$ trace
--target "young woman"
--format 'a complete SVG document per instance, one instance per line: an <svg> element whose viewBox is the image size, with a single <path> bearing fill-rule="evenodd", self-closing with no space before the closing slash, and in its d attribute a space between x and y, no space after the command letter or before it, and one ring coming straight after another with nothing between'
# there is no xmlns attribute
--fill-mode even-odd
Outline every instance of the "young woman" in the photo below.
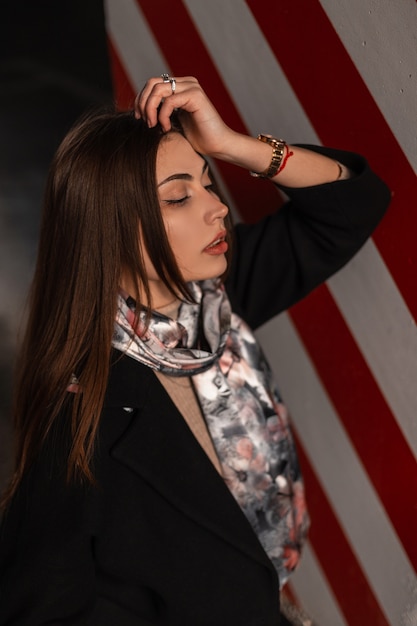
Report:
<svg viewBox="0 0 417 626"><path fill-rule="evenodd" d="M16 471L4 500L5 511L0 538L0 625L31 626L59 624L107 626L276 626L280 623L279 590L297 563L308 525L302 481L286 412L252 330L295 302L345 264L369 237L389 204L389 192L360 155L322 148L288 146L280 140L242 136L226 126L194 77L172 78L164 75L149 80L137 99L135 113L100 112L83 118L67 135L53 160L46 190L42 228L27 331L19 363L15 409L17 441ZM213 180L205 156L224 160L271 179L291 198L283 208L254 225L239 224L232 230L229 214Z"/></svg>

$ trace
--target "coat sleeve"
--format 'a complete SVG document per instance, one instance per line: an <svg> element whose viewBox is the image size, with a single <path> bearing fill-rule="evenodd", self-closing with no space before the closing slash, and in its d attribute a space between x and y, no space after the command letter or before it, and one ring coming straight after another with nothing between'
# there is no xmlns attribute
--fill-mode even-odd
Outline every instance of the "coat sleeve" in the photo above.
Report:
<svg viewBox="0 0 417 626"><path fill-rule="evenodd" d="M354 173L350 179L304 188L281 188L290 200L277 212L264 218L255 224L240 224L236 226L232 260L226 286L234 310L245 318L252 328L256 328L296 302L346 264L368 239L387 209L390 199L390 193L387 187L370 168L365 159L353 153L311 146L303 146L328 156L346 165Z"/></svg>
<svg viewBox="0 0 417 626"><path fill-rule="evenodd" d="M59 463L53 462L43 454L25 477L11 504L4 514L0 534L0 626L78 625L89 624L89 616L94 605L96 596L93 557L93 526L89 510L91 503L91 489L78 485L68 486Z"/></svg>

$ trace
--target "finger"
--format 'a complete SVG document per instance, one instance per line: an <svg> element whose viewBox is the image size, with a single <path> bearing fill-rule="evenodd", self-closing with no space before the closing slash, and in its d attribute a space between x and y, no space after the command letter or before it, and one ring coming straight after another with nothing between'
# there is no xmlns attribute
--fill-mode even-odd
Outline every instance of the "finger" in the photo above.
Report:
<svg viewBox="0 0 417 626"><path fill-rule="evenodd" d="M196 89L196 83L188 83L184 81L179 83L174 92L173 87L171 83L157 83L153 88L144 104L143 115L150 127L155 126L159 120L163 129L166 131L171 128L171 124L169 118L175 108L180 108L189 100L191 90Z"/></svg>
<svg viewBox="0 0 417 626"><path fill-rule="evenodd" d="M175 97L170 83L158 83L153 88L143 105L143 117L147 121L149 128L154 126L159 122L161 122L160 111L164 105L166 103ZM162 119L166 122L162 126L164 130L169 130L171 124L167 124L163 114ZM176 105L172 104L169 108L172 112ZM168 108L165 105L165 110Z"/></svg>
<svg viewBox="0 0 417 626"><path fill-rule="evenodd" d="M148 80L140 93L135 97L135 116L147 118L148 101L151 96L156 98L150 102L155 106L155 100L160 96L160 101L156 103L156 108L160 105L161 99L170 96L172 93L171 83L163 82L162 76L157 77L153 77ZM176 91L181 87L191 83L196 84L198 83L197 78L190 76L184 77L175 77L176 85ZM163 86L163 92L154 89L159 85ZM152 125L154 125L154 116L151 115L152 121Z"/></svg>
<svg viewBox="0 0 417 626"><path fill-rule="evenodd" d="M205 95L200 86L194 82L190 87L189 83L185 89L181 86L180 90L163 99L162 103L157 110L155 118L151 118L150 123L157 119L165 132L171 129L171 115L175 109L185 113L194 114L199 111L203 103L207 103Z"/></svg>
<svg viewBox="0 0 417 626"><path fill-rule="evenodd" d="M174 110L178 108L177 104L179 103L178 96L172 95L164 99L157 112L157 121L160 125L164 132L168 132L172 128L171 117L172 113L173 115ZM153 120L150 120L149 123L151 124Z"/></svg>
<svg viewBox="0 0 417 626"><path fill-rule="evenodd" d="M144 116L144 112L146 105L147 100L152 92L155 85L159 84L164 82L162 75L161 76L148 79L141 91L137 95L135 99L135 116L138 118Z"/></svg>
<svg viewBox="0 0 417 626"><path fill-rule="evenodd" d="M145 105L148 98L154 86L162 81L161 77L153 77L148 79L141 91L136 95L134 104L135 116L138 118L143 117Z"/></svg>

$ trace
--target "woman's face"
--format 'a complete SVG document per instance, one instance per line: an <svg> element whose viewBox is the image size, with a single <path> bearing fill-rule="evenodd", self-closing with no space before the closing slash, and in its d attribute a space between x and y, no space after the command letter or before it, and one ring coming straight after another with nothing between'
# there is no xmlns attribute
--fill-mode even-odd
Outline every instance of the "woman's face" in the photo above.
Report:
<svg viewBox="0 0 417 626"><path fill-rule="evenodd" d="M157 155L156 168L157 188L161 210L169 242L180 270L185 281L202 280L217 277L223 274L227 266L225 255L227 250L226 235L224 220L229 209L221 202L213 190L206 163L194 150L186 139L178 133L170 133L160 144Z"/></svg>

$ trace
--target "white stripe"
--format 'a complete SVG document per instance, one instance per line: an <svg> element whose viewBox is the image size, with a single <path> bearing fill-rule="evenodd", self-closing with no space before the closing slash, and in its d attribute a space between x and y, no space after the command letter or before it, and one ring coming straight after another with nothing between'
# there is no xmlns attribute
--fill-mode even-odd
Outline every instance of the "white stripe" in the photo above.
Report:
<svg viewBox="0 0 417 626"><path fill-rule="evenodd" d="M184 0L204 43L208 49L227 88L238 107L249 131L253 135L264 132L283 137L290 142L302 141L318 144L319 140L307 117L252 14L243 0L224 2L224 0ZM200 77L203 87L205 77Z"/></svg>
<svg viewBox="0 0 417 626"><path fill-rule="evenodd" d="M417 22L417 5L415 0L402 0L398 2L391 0L338 0L320 0L322 5L370 91L412 166L417 174L417 134L416 130L417 110L417 42L416 38Z"/></svg>
<svg viewBox="0 0 417 626"><path fill-rule="evenodd" d="M417 370L417 329L416 324L373 242L369 241L360 252L343 270L328 281L328 285L339 307L348 326L356 340L385 398L417 459L417 422L416 418L417 396L416 374Z"/></svg>
<svg viewBox="0 0 417 626"><path fill-rule="evenodd" d="M105 0L106 27L134 89L140 90L148 78L152 76L158 76L164 72L170 73L170 69L137 4L134 0Z"/></svg>
<svg viewBox="0 0 417 626"><path fill-rule="evenodd" d="M302 599L302 606L313 620L314 624L318 624L321 626L348 626L341 612L319 564L308 541L303 550L303 554L301 564L291 578L291 586L294 588L297 598Z"/></svg>
<svg viewBox="0 0 417 626"><path fill-rule="evenodd" d="M402 613L407 609L412 592L417 586L417 581L412 567L353 447L306 353L288 316L283 314L263 327L258 333L264 345L283 392L302 442L348 538L359 562L381 606L393 624L397 624ZM335 546L335 558L337 558L337 546Z"/></svg>

